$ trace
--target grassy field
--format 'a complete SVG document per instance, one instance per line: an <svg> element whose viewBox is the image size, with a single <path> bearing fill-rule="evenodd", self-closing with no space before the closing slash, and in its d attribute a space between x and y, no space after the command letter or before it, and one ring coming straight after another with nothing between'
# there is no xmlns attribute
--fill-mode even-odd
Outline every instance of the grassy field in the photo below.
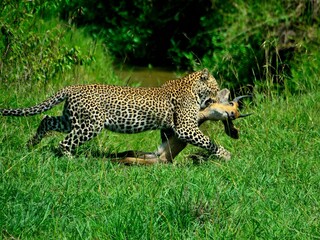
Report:
<svg viewBox="0 0 320 240"><path fill-rule="evenodd" d="M240 140L232 140L225 135L221 123L206 123L203 131L232 152L234 158L229 162L220 162L213 159L197 164L188 159L188 155L198 153L198 148L190 146L181 153L173 165L135 166L126 166L112 162L103 155L109 152L133 149L150 151L155 150L160 141L158 130L134 135L122 135L105 131L95 139L81 147L74 159L55 156L54 149L64 135L58 134L46 138L40 145L31 150L26 149L25 144L37 128L42 116L24 118L0 117L0 223L2 239L257 239L320 239L320 120L319 116L320 102L320 92L316 91L308 94L288 97L274 97L273 100L264 99L262 95L257 94L255 102L247 107L243 112L254 111L253 116L235 121L240 130ZM71 75L60 76L64 81L59 83L55 82L37 86L24 84L9 85L1 84L0 107L30 106L44 99L64 85L91 82L119 83L112 71L110 65L106 65L104 77L96 78L91 77L99 66L94 66L90 69L80 68ZM62 106L52 109L48 114L58 114Z"/></svg>

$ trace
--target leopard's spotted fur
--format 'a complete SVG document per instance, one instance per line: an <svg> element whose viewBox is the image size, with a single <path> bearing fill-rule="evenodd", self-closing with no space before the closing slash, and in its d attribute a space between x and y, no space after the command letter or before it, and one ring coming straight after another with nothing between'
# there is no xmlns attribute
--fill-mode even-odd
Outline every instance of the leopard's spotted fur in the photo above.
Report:
<svg viewBox="0 0 320 240"><path fill-rule="evenodd" d="M59 91L54 95L40 104L29 108L9 109L0 109L0 113L4 116L28 116L38 114L48 110L65 100L64 110L62 116L45 116L41 122L34 137L29 141L29 145L37 145L48 132L53 131L63 132L68 134L64 140L60 142L60 147L64 153L70 154L74 151L76 147L94 137L104 128L117 132L126 133L135 133L153 129L161 129L162 134L172 130L180 140L206 149L222 158L230 158L229 153L222 147L216 145L206 136L202 133L198 127L198 113L201 107L204 107L209 99L214 100L219 89L218 85L213 76L209 74L208 69L192 73L182 78L174 80L170 80L160 87L154 88L139 88L105 85L79 85L66 87Z"/></svg>

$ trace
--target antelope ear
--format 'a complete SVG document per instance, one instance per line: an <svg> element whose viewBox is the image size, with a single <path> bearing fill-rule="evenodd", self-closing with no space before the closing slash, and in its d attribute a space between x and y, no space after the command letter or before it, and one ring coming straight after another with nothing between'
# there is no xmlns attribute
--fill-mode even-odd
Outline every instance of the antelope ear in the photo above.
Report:
<svg viewBox="0 0 320 240"><path fill-rule="evenodd" d="M217 92L217 102L221 103L228 102L229 97L230 95L230 91L227 89L225 88Z"/></svg>
<svg viewBox="0 0 320 240"><path fill-rule="evenodd" d="M207 68L206 68L202 70L201 79L201 80L205 81L209 79L209 72Z"/></svg>

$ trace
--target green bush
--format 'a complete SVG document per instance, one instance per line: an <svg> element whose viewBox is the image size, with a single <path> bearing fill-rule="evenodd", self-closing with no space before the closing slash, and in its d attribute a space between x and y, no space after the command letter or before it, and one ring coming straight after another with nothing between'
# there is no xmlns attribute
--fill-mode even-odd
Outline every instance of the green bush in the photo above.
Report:
<svg viewBox="0 0 320 240"><path fill-rule="evenodd" d="M172 66L182 69L210 68L221 83L227 87L245 92L251 92L253 88L268 94L283 92L294 93L314 89L318 86L315 80L320 72L320 61L312 52L316 51L320 40L319 19L319 4L314 1L257 1L205 0L197 1L187 0L182 3L170 0L164 1L151 0L121 1L90 1L86 0L74 1L63 0L44 2L39 0L31 1L7 1L0 2L0 52L1 56L0 69L0 79L4 81L45 81L78 65L89 64L95 60L91 50L81 48L72 39L74 24L85 27L86 31L91 33L95 41L104 41L105 49L114 56L116 60L136 65ZM57 19L58 16L67 21L62 25ZM309 75L301 76L301 71ZM308 74L307 69L313 73Z"/></svg>
<svg viewBox="0 0 320 240"><path fill-rule="evenodd" d="M214 74L223 81L231 88L237 88L247 86L251 88L254 84L278 91L283 91L287 86L284 80L292 77L292 66L297 67L297 61L302 65L301 59L308 59L309 52L306 49L315 47L320 40L318 26L319 19L315 16L320 6L312 5L310 1L271 1L267 2L249 1L228 1L224 3L227 5L218 5L219 9L218 13L222 19L221 27L215 28L210 15L201 20L206 29L211 30L211 48L206 53L203 58L203 64L214 70ZM316 62L314 71L319 72L319 68L320 62ZM295 87L291 84L290 91L296 91Z"/></svg>
<svg viewBox="0 0 320 240"><path fill-rule="evenodd" d="M141 0L130 2L122 0L118 1L94 1L82 0L76 2L64 1L62 14L66 20L75 22L79 25L89 25L93 36L104 37L107 47L114 56L122 61L138 65L175 66L179 68L197 68L205 66L213 70L214 75L229 87L238 89L245 87L252 89L255 84L273 91L280 91L287 90L297 91L292 84L288 90L284 79L292 77L292 67L301 59L308 59L308 53L305 49L315 46L319 41L318 18L319 6L318 2L297 0L291 1L247 1L239 0L235 1L227 0L195 1L189 0L182 3L170 0L164 1L151 1ZM311 35L307 32L314 32L317 34Z"/></svg>
<svg viewBox="0 0 320 240"><path fill-rule="evenodd" d="M210 10L210 1L204 0L196 1L188 0L183 3L170 0L164 1L148 1L144 0L130 1L94 1L82 0L75 2L65 2L62 8L62 15L67 21L72 21L81 26L85 25L90 26L93 36L104 37L106 45L112 54L121 60L138 65L154 64L158 66L180 66L185 67L190 66L190 52L196 52L201 57L206 50L206 46L198 43L194 38L198 32L205 31L200 25L200 17Z"/></svg>
<svg viewBox="0 0 320 240"><path fill-rule="evenodd" d="M1 12L0 17L1 36L0 37L0 52L1 56L0 69L0 80L7 82L29 82L40 81L44 82L53 78L58 73L64 72L72 68L73 66L92 62L92 57L87 54L83 54L79 48L75 45L71 46L66 42L65 38L70 35L71 27L62 24L55 20L51 21L44 21L41 16L54 12L58 5L48 3L39 1L24 1L8 2L4 1L0 5Z"/></svg>

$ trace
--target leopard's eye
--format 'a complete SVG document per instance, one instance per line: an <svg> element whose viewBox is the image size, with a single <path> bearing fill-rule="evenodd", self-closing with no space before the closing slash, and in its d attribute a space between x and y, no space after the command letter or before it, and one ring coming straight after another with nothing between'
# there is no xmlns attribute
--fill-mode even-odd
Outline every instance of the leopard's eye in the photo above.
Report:
<svg viewBox="0 0 320 240"><path fill-rule="evenodd" d="M204 100L202 104L201 105L201 109L203 109L207 107L211 104L214 103L214 100L210 98L209 98L205 100Z"/></svg>
<svg viewBox="0 0 320 240"><path fill-rule="evenodd" d="M215 103L215 100L211 98L209 98L205 100L205 105L207 106L213 103Z"/></svg>
<svg viewBox="0 0 320 240"><path fill-rule="evenodd" d="M229 104L230 106L234 106L234 102L229 102Z"/></svg>

